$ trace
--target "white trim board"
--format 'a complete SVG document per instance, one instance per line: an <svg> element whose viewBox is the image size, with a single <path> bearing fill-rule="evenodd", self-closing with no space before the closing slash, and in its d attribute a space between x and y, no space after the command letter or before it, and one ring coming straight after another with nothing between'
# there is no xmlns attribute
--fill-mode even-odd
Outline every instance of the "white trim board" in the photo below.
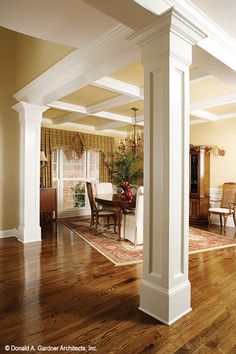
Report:
<svg viewBox="0 0 236 354"><path fill-rule="evenodd" d="M0 239L2 238L17 237L17 231L15 227L14 229L6 230L0 230Z"/></svg>

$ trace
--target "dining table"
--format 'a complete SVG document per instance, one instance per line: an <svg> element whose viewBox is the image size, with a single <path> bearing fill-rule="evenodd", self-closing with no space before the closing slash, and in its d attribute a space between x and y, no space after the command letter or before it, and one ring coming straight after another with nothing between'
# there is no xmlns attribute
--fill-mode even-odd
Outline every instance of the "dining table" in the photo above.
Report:
<svg viewBox="0 0 236 354"><path fill-rule="evenodd" d="M100 205L104 207L108 207L113 208L116 210L116 222L118 230L117 235L117 241L121 241L121 221L122 213L125 213L135 208L136 204L136 197L134 194L131 200L126 200L125 196L123 194L119 193L120 194L99 194L95 195L95 201Z"/></svg>

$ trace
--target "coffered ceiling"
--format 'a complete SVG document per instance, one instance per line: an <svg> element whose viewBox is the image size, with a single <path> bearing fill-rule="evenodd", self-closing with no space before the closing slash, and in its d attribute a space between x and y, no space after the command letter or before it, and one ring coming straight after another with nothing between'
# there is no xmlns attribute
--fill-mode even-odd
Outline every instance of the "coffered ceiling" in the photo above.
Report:
<svg viewBox="0 0 236 354"><path fill-rule="evenodd" d="M189 5L191 1L167 0L149 1L150 6L146 10L142 7L147 1L122 0L117 3L104 1L82 0L43 0L37 3L28 0L16 1L0 0L0 25L22 33L59 43L74 46L76 49L58 64L16 94L15 98L19 100L23 99L36 104L43 104L50 107L44 114L44 123L59 126L71 126L100 133L115 134L123 134L126 129L133 126L133 116L130 110L133 106L138 108L137 120L141 130L145 122L143 100L144 73L141 61L140 49L136 47L126 39L134 30L144 26L156 19L156 15L148 10L161 12L172 3L177 6ZM219 57L214 59L202 45L202 48L195 48L193 52L193 64L190 69L190 105L191 123L196 124L216 120L236 117L236 75L234 71L226 66L224 60ZM191 0L210 17L212 9L212 17L231 35L236 35L233 21L229 26L220 14L228 14L229 10L223 8L223 2L219 0L214 2L214 9L210 0ZM127 12L127 8L135 13L136 17ZM230 20L233 14L228 15ZM126 7L126 13L122 10Z"/></svg>

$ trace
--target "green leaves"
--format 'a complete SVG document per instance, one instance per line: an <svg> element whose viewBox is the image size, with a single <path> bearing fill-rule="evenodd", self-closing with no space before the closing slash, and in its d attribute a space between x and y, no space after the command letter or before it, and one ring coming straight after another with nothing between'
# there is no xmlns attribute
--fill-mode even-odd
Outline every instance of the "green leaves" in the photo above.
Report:
<svg viewBox="0 0 236 354"><path fill-rule="evenodd" d="M140 157L136 157L131 153L126 154L116 153L115 156L113 163L113 173L112 178L114 183L118 186L120 186L123 182L127 181L131 186L133 184L143 177L143 170L142 165L143 161Z"/></svg>

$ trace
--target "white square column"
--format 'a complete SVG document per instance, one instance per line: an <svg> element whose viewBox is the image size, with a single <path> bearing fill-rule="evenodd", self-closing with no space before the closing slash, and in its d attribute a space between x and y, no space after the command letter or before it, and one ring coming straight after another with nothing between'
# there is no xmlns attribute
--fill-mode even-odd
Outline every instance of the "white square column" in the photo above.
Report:
<svg viewBox="0 0 236 354"><path fill-rule="evenodd" d="M40 136L42 116L42 112L49 108L46 107L38 106L23 102L21 102L11 107L19 113L20 129L20 203L19 207L20 211L20 223L18 229L18 240L24 243L37 241L41 241L40 214Z"/></svg>
<svg viewBox="0 0 236 354"><path fill-rule="evenodd" d="M145 158L144 189L144 272L141 284L140 305L140 310L169 325L191 310L191 289L188 277L188 248L189 226L189 66L191 64L192 46L205 36L205 35L174 10L172 9L162 15L157 22L130 37L130 40L141 47L145 79L144 96L144 135L145 139L144 154Z"/></svg>

